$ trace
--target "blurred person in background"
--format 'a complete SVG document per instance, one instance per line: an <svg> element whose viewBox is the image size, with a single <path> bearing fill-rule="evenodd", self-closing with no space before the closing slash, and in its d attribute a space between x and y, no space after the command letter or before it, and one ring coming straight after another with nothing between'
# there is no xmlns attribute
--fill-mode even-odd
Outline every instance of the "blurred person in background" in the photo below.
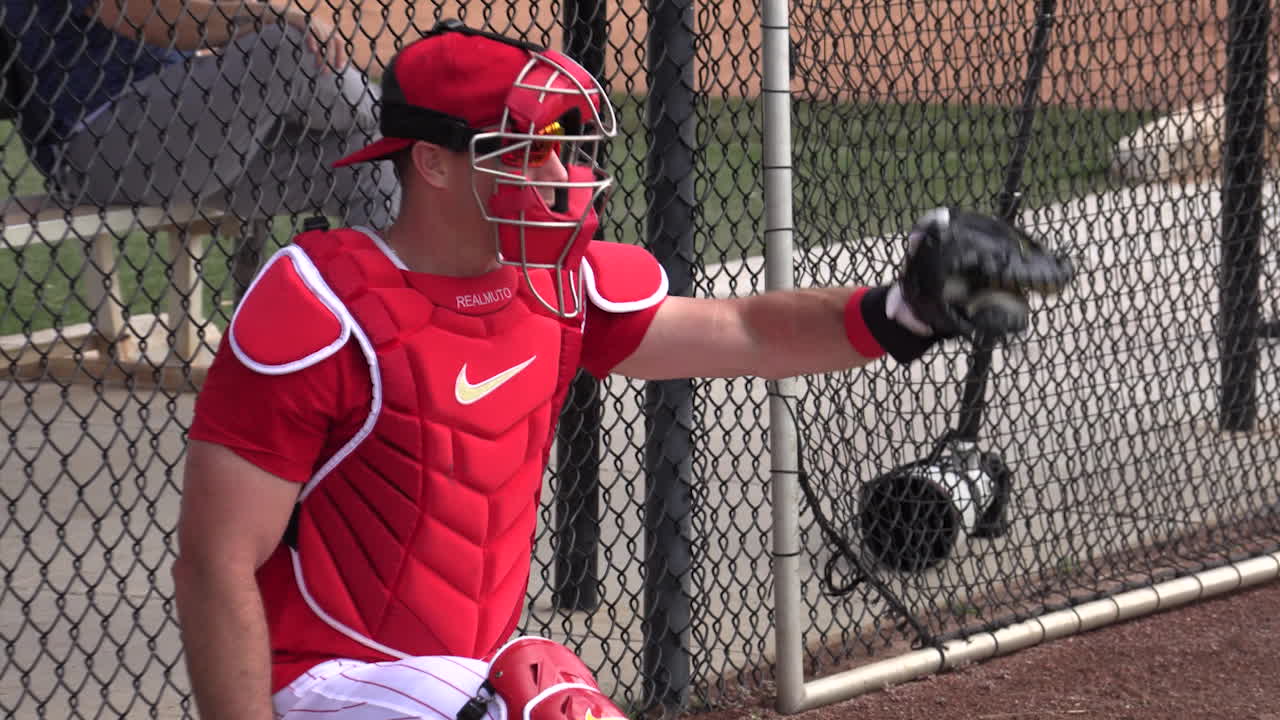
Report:
<svg viewBox="0 0 1280 720"><path fill-rule="evenodd" d="M2 0L0 22L8 52L6 93L17 114L18 132L34 165L67 204L193 204L229 210L244 220L307 212L336 216L352 226L386 227L397 209L398 191L390 165L334 170L330 163L377 134L376 89L348 59L343 41L331 24L286 0Z"/></svg>

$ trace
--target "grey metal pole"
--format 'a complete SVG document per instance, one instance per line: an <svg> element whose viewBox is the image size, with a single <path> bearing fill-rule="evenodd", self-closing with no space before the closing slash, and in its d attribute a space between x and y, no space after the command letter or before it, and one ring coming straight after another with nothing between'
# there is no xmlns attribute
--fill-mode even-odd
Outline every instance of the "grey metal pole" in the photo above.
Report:
<svg viewBox="0 0 1280 720"><path fill-rule="evenodd" d="M799 452L798 430L787 405L798 394L798 383L794 377L777 380L769 401L773 563L775 611L777 706L782 713L797 712L805 702L803 627L804 614L801 593L800 491L798 486ZM765 268L767 290L794 288L792 164L791 159L791 128L789 0L766 0L762 5L762 38L763 164Z"/></svg>
<svg viewBox="0 0 1280 720"><path fill-rule="evenodd" d="M692 523L691 463L693 446L692 379L649 382L645 388L647 493L645 507L644 651L643 670L647 704L674 710L685 706L691 686L691 611ZM649 197L646 234L648 246L667 270L672 295L692 295L695 210L695 95L692 71L695 57L693 0L648 0L650 27L647 47L649 92L646 116L648 139L646 181Z"/></svg>
<svg viewBox="0 0 1280 720"><path fill-rule="evenodd" d="M1269 0L1229 0L1223 158L1221 269L1219 277L1219 344L1221 355L1220 423L1223 430L1246 431L1254 428L1257 414L1256 384L1259 364L1259 339L1262 329L1259 289L1261 272L1262 190L1265 156L1267 57L1270 16Z"/></svg>
<svg viewBox="0 0 1280 720"><path fill-rule="evenodd" d="M554 548L552 602L556 608L567 610L594 610L599 604L598 554L600 533L599 501L600 485L602 402L598 383L588 373L580 372L573 383L559 422L557 452L557 487L553 541ZM603 83L604 51L607 34L607 5L605 0L564 0L564 51Z"/></svg>

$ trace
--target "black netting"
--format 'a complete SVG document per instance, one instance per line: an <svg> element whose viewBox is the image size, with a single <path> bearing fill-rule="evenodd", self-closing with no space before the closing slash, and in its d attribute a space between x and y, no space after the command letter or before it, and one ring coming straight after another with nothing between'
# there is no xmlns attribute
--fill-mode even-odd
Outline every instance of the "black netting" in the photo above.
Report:
<svg viewBox="0 0 1280 720"><path fill-rule="evenodd" d="M817 3L791 4L794 201L797 285L887 282L902 252L902 232L924 209L948 203L1009 217L1071 253L1083 270L1072 290L1039 306L1026 336L998 342L947 343L908 369L882 362L860 371L805 378L788 402L799 425L803 477L817 504L802 511L807 666L811 675L1277 548L1280 273L1272 164L1278 124L1274 21L1265 2ZM618 181L605 209L604 239L646 245L666 265L675 294L741 296L764 288L760 10L754 3L622 2L431 3L333 0L310 7L312 35L261 15L261 2L210 17L190 35L156 35L155 18L44 0L1 5L4 232L0 253L0 425L0 571L0 715L15 717L194 717L173 607L171 575L185 438L195 396L233 311L260 264L318 212L337 222L383 222L391 172L332 173L326 162L366 141L381 69L398 48L446 16L565 50L598 75L617 106L621 128L604 161ZM774 681L768 386L761 380L643 382L582 377L573 385L553 451L523 629L568 642L628 711L726 706ZM360 71L340 82L302 68L312 41L331 41ZM142 36L183 53L142 49L127 38ZM232 27L240 46L208 51ZM830 598L825 579L853 590Z"/></svg>
<svg viewBox="0 0 1280 720"><path fill-rule="evenodd" d="M806 241L799 272L805 283L889 278L900 249L900 230L920 208L953 203L1009 217L1077 257L1083 271L1073 290L1040 306L1031 332L1017 340L951 345L909 370L884 366L846 376L808 378L792 403L802 426L807 478L831 525L852 549L843 555L813 526L806 539L815 552L806 593L815 622L807 639L811 665L818 673L905 644L926 645L1276 548L1276 327L1271 214L1274 186L1267 158L1275 139L1268 122L1275 85L1266 65L1266 4L1237 3L1230 23L1225 6L1093 3L1086 6L1049 2L955 8L915 2L864 8L799 5L793 18L798 72L795 151L798 234ZM851 593L835 599L823 595L826 574Z"/></svg>

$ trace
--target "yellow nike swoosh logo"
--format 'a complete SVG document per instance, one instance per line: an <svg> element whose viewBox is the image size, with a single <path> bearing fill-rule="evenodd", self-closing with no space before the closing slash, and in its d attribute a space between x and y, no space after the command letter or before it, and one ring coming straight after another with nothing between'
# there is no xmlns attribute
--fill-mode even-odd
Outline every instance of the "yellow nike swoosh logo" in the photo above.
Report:
<svg viewBox="0 0 1280 720"><path fill-rule="evenodd" d="M499 373L481 382L473 384L468 381L466 376L467 364L463 365L457 377L455 385L455 397L460 404L467 405L472 404L489 395L529 366L536 359L536 355L523 362Z"/></svg>
<svg viewBox="0 0 1280 720"><path fill-rule="evenodd" d="M626 718L605 716L601 718L596 718L590 709L588 709L585 716L585 720L627 720Z"/></svg>

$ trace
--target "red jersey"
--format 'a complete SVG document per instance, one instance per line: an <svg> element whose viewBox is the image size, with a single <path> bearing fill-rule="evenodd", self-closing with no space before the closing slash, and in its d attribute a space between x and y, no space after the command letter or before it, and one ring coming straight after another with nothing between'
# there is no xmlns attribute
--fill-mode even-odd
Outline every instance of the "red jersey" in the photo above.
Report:
<svg viewBox="0 0 1280 720"><path fill-rule="evenodd" d="M336 656L379 662L404 653L482 656L506 639L518 619L527 580L538 489L563 395L578 366L601 377L636 349L666 291L664 274L651 256L637 248L595 242L575 283L586 283L586 317L567 321L542 311L513 267L466 280L405 271L377 238L344 231L304 235L270 261L243 300L198 400L190 437L226 446L267 472L304 485L298 552L282 544L258 572L273 648L273 689L280 689L308 667Z"/></svg>

